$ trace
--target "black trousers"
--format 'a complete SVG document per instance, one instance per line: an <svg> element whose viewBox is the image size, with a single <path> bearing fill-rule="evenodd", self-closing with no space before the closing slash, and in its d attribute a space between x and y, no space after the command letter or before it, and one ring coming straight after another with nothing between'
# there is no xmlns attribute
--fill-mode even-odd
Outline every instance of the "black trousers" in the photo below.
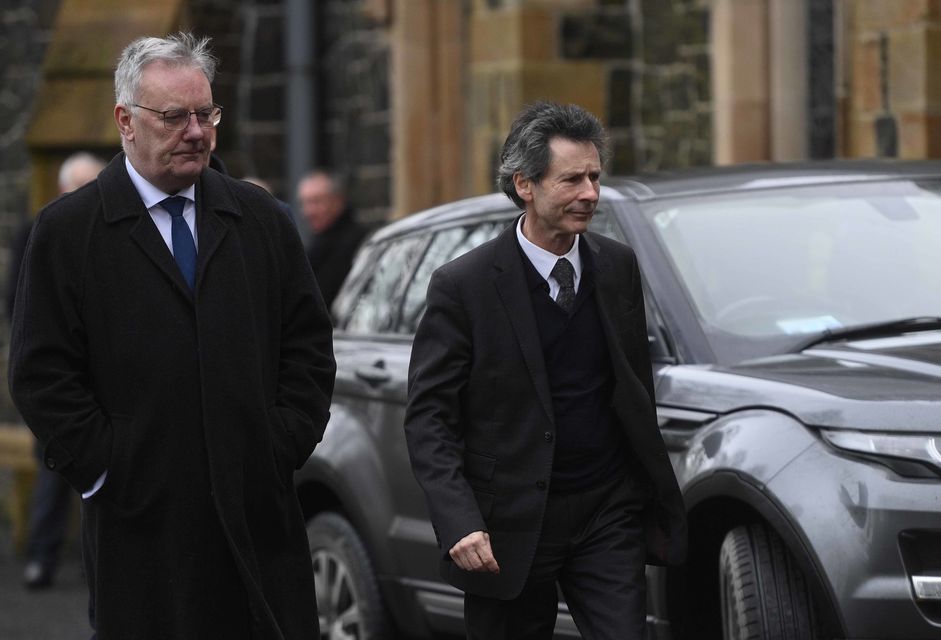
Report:
<svg viewBox="0 0 941 640"><path fill-rule="evenodd" d="M465 593L464 608L468 640L540 640L552 638L557 615L558 602L557 583L561 590L577 627L585 640L643 640L646 636L645 540L639 514L646 497L629 477L585 492L549 494L541 535L529 576L521 594L513 600L501 600Z"/></svg>

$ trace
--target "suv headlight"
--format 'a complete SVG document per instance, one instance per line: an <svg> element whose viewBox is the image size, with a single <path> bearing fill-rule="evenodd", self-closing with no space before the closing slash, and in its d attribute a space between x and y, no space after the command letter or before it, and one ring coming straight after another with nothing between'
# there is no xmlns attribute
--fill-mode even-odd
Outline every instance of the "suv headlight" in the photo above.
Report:
<svg viewBox="0 0 941 640"><path fill-rule="evenodd" d="M819 430L825 441L837 449L885 465L900 475L913 478L941 478L941 435L929 434L892 434L824 429Z"/></svg>

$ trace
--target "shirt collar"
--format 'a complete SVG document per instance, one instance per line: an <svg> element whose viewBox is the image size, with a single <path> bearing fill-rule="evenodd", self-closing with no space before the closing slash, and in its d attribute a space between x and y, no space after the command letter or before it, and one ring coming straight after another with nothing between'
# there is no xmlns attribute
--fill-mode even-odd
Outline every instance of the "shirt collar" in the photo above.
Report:
<svg viewBox="0 0 941 640"><path fill-rule="evenodd" d="M174 195L182 196L195 203L195 184L188 187L175 194L167 194L152 184L139 174L130 162L129 158L125 154L125 165L130 178L139 195L144 204L145 208L149 210L160 203L163 200Z"/></svg>
<svg viewBox="0 0 941 640"><path fill-rule="evenodd" d="M517 222L516 231L518 243L526 256L543 279L548 281L552 270L558 260L564 257L572 264L575 273L574 280L576 291L582 272L582 263L579 251L580 235L577 235L571 249L565 254L560 256L539 247L526 238L522 231L523 220L526 215L522 215Z"/></svg>

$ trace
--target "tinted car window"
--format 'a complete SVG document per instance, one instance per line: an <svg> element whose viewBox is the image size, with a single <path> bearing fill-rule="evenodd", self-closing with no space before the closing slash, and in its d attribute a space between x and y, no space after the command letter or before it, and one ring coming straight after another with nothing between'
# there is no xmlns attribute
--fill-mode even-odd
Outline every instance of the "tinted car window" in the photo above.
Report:
<svg viewBox="0 0 941 640"><path fill-rule="evenodd" d="M495 237L509 223L505 220L481 222L470 226L455 227L437 232L434 236L406 291L398 333L414 333L424 310L426 290L432 273L438 267Z"/></svg>
<svg viewBox="0 0 941 640"><path fill-rule="evenodd" d="M408 280L422 254L422 250L427 240L426 235L415 235L391 241L374 264L374 269L367 275L355 298L350 304L349 313L344 324L346 330L353 333L381 333L390 332L395 327L401 289Z"/></svg>
<svg viewBox="0 0 941 640"><path fill-rule="evenodd" d="M645 214L691 299L716 354L725 362L770 355L791 349L811 336L838 329L914 317L941 317L941 298L937 295L941 272L937 251L941 241L941 189L937 183L881 182L846 186L829 185L712 195L644 203Z"/></svg>

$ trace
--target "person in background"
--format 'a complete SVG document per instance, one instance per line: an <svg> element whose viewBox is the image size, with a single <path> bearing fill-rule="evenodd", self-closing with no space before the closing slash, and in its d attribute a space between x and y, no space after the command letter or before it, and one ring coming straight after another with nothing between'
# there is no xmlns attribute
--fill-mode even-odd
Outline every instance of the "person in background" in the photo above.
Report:
<svg viewBox="0 0 941 640"><path fill-rule="evenodd" d="M37 441L35 453L39 462L34 490L31 502L23 584L30 589L40 589L48 587L53 583L67 533L72 493L68 483L59 475L42 466L42 451ZM71 155L62 163L58 176L58 191L60 195L73 191L94 180L105 165L100 159L87 152L78 152ZM7 310L11 320L21 263L32 225L31 219L20 228L11 247L11 258L7 292L8 296Z"/></svg>
<svg viewBox="0 0 941 640"><path fill-rule="evenodd" d="M92 183L48 205L38 216L26 250L14 309L9 370L10 392L25 421L43 445L43 465L61 474L82 497L84 555L92 625L98 640L166 640L170 639L299 640L320 637L313 570L302 513L293 483L293 471L305 463L325 431L336 371L330 319L295 229L266 192L209 168L210 154L223 113L210 90L217 63L206 39L183 33L161 38L139 38L125 48L116 66L114 119L124 148Z"/></svg>
<svg viewBox="0 0 941 640"><path fill-rule="evenodd" d="M339 177L322 170L314 170L299 181L297 195L303 217L311 234L307 250L308 259L316 276L326 303L330 307L351 267L355 253L368 231L355 220L355 215L346 198Z"/></svg>
<svg viewBox="0 0 941 640"><path fill-rule="evenodd" d="M275 198L279 207L286 216L293 222L294 220L294 216L289 204L276 197L269 183L260 177L250 175L242 178L242 181L252 184L261 188L271 195Z"/></svg>
<svg viewBox="0 0 941 640"><path fill-rule="evenodd" d="M597 118L579 106L542 102L527 106L514 121L502 151L497 184L523 213L501 235L434 271L428 288L427 308L415 335L410 363L405 432L414 474L425 492L441 555L442 575L463 592L467 638L474 640L551 640L558 611L558 584L582 637L588 640L642 640L647 637L645 563L681 563L687 546L684 504L657 423L640 269L632 248L587 230L598 203L606 136Z"/></svg>

